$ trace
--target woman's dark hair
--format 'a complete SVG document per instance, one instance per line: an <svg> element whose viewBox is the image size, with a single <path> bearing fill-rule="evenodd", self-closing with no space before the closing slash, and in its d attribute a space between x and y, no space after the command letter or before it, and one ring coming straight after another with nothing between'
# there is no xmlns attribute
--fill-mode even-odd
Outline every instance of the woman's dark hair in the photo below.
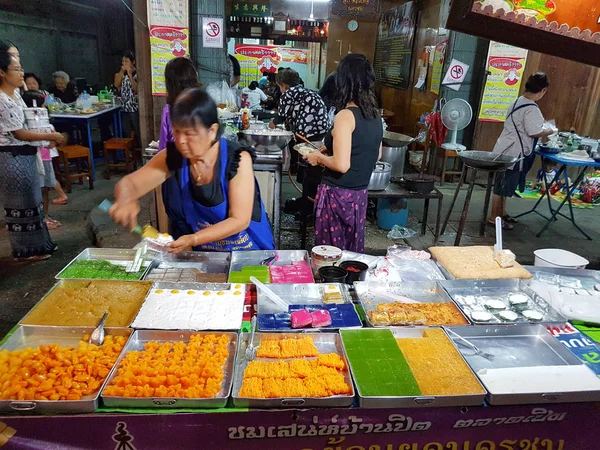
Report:
<svg viewBox="0 0 600 450"><path fill-rule="evenodd" d="M337 94L336 84L337 74L336 72L332 72L325 80L324 83L319 92L319 94L325 103L328 109L335 106L335 98Z"/></svg>
<svg viewBox="0 0 600 450"><path fill-rule="evenodd" d="M280 85L284 84L289 86L291 88L302 84L302 81L297 71L287 68L285 69L279 69L277 76L277 83Z"/></svg>
<svg viewBox="0 0 600 450"><path fill-rule="evenodd" d="M219 124L217 106L213 99L201 88L190 88L182 92L177 98L170 111L170 115L173 126L178 126L186 128L196 128L199 124L208 129L214 124Z"/></svg>
<svg viewBox="0 0 600 450"><path fill-rule="evenodd" d="M525 87L527 92L535 94L540 93L543 89L548 88L550 84L548 78L546 74L542 72L537 72L529 77L526 83Z"/></svg>
<svg viewBox="0 0 600 450"><path fill-rule="evenodd" d="M165 79L167 94L167 104L172 108L178 96L185 90L189 88L199 87L200 85L197 72L192 61L188 58L182 57L178 57L169 61L165 68Z"/></svg>
<svg viewBox="0 0 600 450"><path fill-rule="evenodd" d="M28 78L34 78L38 84L41 90L42 82L42 80L35 74L31 72L28 72L24 74L24 78L25 82Z"/></svg>
<svg viewBox="0 0 600 450"><path fill-rule="evenodd" d="M13 47L18 49L18 48L12 41L6 40L0 40L0 51L7 51L11 48Z"/></svg>
<svg viewBox="0 0 600 450"><path fill-rule="evenodd" d="M126 58L130 60L131 62L135 63L136 59L135 60L135 55L132 51L128 50L123 53L122 58Z"/></svg>
<svg viewBox="0 0 600 450"><path fill-rule="evenodd" d="M378 107L374 91L375 81L375 73L368 59L363 54L349 54L342 59L337 69L336 84L337 92L335 96L335 106L338 112L345 109L348 103L353 102L357 105L365 119L374 119L379 117Z"/></svg>
<svg viewBox="0 0 600 450"><path fill-rule="evenodd" d="M45 98L43 94L39 91L26 91L22 94L22 98L26 105L31 108L34 107L42 107L45 102ZM35 106L33 105L35 100Z"/></svg>
<svg viewBox="0 0 600 450"><path fill-rule="evenodd" d="M272 72L269 72L267 76L269 82L272 83L277 83L277 74Z"/></svg>
<svg viewBox="0 0 600 450"><path fill-rule="evenodd" d="M13 59L12 55L8 53L8 49L0 48L0 69L7 73L9 67L13 60Z"/></svg>
<svg viewBox="0 0 600 450"><path fill-rule="evenodd" d="M249 86L248 86L250 90L256 90L259 86L258 82L254 81L252 81Z"/></svg>

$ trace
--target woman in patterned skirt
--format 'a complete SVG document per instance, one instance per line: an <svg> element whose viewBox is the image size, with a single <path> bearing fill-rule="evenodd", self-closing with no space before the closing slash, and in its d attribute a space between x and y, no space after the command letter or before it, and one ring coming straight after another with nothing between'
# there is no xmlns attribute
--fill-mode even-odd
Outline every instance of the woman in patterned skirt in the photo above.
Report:
<svg viewBox="0 0 600 450"><path fill-rule="evenodd" d="M39 177L36 162L37 147L30 146L29 142L51 139L60 145L64 138L60 133L38 133L27 130L23 110L25 105L17 90L24 84L24 73L18 59L10 54L6 45L0 42L0 198L3 204L5 221L9 234L13 257L19 259L39 260L48 258L56 248L50 237L44 218Z"/></svg>
<svg viewBox="0 0 600 450"><path fill-rule="evenodd" d="M309 154L306 159L312 166L321 165L325 167L323 181L320 185L315 200L315 244L320 245L332 245L342 249L362 253L364 249L367 203L367 188L376 163L381 154L381 146L383 135L382 123L374 93L375 75L371 65L364 55L350 54L341 61L337 70L335 107L338 112L332 129L325 138L328 155L317 152Z"/></svg>
<svg viewBox="0 0 600 450"><path fill-rule="evenodd" d="M122 65L120 71L115 74L114 79L114 86L118 89L122 104L122 109L124 113L125 137L129 137L132 131L139 137L140 133L140 129L139 110L137 93L138 87L138 77L135 62L135 57L132 51L127 51L122 57Z"/></svg>

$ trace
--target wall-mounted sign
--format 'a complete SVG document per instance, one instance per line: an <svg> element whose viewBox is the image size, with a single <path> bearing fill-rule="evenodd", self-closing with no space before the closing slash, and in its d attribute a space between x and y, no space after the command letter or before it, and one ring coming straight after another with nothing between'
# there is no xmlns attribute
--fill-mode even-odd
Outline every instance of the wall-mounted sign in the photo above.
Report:
<svg viewBox="0 0 600 450"><path fill-rule="evenodd" d="M202 40L204 48L223 48L224 44L223 18L214 18L202 17Z"/></svg>
<svg viewBox="0 0 600 450"><path fill-rule="evenodd" d="M442 84L455 91L459 91L461 85L464 81L468 72L470 66L453 58L449 65L445 76L442 82Z"/></svg>
<svg viewBox="0 0 600 450"><path fill-rule="evenodd" d="M235 1L232 6L232 15L235 16L265 17L269 17L271 14L271 8L269 3L261 3L242 1Z"/></svg>
<svg viewBox="0 0 600 450"><path fill-rule="evenodd" d="M173 58L187 55L189 51L189 14L187 1L173 0L148 0L147 4L150 42L151 60L152 95L159 96L166 96L166 89L164 75L165 66Z"/></svg>
<svg viewBox="0 0 600 450"><path fill-rule="evenodd" d="M331 2L332 14L338 16L346 16L375 17L379 17L380 5L380 0L332 0Z"/></svg>
<svg viewBox="0 0 600 450"><path fill-rule="evenodd" d="M241 85L248 85L253 81L258 81L264 72L276 73L280 66L286 67L290 67L300 73L301 77L306 77L306 69L309 57L308 50L277 46L235 44L234 49L234 55L240 64L241 72Z"/></svg>
<svg viewBox="0 0 600 450"><path fill-rule="evenodd" d="M437 44L434 51L432 71L430 91L435 94L439 94L443 68L445 60L446 49L448 45L449 40L445 40Z"/></svg>
<svg viewBox="0 0 600 450"><path fill-rule="evenodd" d="M518 98L528 51L509 45L491 41L488 54L488 75L485 86L479 116L479 120L493 122L504 122L510 107L514 101Z"/></svg>
<svg viewBox="0 0 600 450"><path fill-rule="evenodd" d="M411 66L417 9L415 2L411 1L406 3L383 14L380 18L374 63L374 67L377 81L385 85L399 89L408 89L410 82Z"/></svg>
<svg viewBox="0 0 600 450"><path fill-rule="evenodd" d="M574 60L593 65L600 66L600 5L598 0L453 0L447 27L456 30L523 48Z"/></svg>

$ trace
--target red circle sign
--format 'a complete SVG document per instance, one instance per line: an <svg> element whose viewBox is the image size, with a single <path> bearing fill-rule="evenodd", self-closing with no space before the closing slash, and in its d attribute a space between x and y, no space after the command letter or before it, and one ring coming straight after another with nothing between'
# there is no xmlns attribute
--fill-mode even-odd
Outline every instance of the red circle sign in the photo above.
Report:
<svg viewBox="0 0 600 450"><path fill-rule="evenodd" d="M207 25L206 32L209 37L216 37L220 34L221 30L219 25L217 23L213 22L209 22Z"/></svg>
<svg viewBox="0 0 600 450"><path fill-rule="evenodd" d="M453 79L459 79L461 78L463 74L463 70L462 66L458 65L454 65L450 70L450 74Z"/></svg>

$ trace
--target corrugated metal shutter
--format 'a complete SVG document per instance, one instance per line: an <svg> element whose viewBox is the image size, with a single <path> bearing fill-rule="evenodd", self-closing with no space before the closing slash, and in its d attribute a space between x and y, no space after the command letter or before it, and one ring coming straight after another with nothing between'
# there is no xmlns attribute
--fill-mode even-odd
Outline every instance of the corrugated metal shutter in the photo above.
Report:
<svg viewBox="0 0 600 450"><path fill-rule="evenodd" d="M227 61L227 52L226 47L222 49L204 48L202 45L202 17L206 17L223 18L226 25L225 14L225 0L191 0L191 32L192 58L196 65L199 75L200 80L205 86L216 81L228 80L229 76L229 67Z"/></svg>

